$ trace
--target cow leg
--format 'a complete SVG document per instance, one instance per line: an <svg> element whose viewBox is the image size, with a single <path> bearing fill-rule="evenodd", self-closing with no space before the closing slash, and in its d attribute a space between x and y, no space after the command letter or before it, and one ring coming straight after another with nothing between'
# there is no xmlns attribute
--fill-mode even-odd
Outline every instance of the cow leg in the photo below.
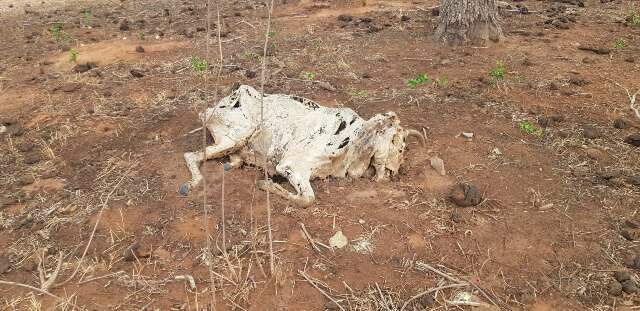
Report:
<svg viewBox="0 0 640 311"><path fill-rule="evenodd" d="M311 205L315 199L313 188L311 187L309 174L301 174L292 170L288 167L283 167L278 165L275 170L280 174L286 177L298 194L294 194L288 191L278 184L270 180L262 180L257 183L258 188L262 190L271 192L293 202L298 205L303 207Z"/></svg>
<svg viewBox="0 0 640 311"><path fill-rule="evenodd" d="M180 190L181 194L185 194L188 192L189 188L195 186L200 183L203 177L199 168L202 162L209 159L218 158L225 156L232 152L239 147L238 142L224 137L217 145L205 147L206 152L201 151L185 153L184 156L187 166L192 176L191 181L181 186Z"/></svg>

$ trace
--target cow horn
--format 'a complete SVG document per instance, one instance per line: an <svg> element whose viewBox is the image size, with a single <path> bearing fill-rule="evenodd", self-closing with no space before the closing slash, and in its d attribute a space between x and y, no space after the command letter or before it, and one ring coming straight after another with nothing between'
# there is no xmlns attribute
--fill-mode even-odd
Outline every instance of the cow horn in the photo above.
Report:
<svg viewBox="0 0 640 311"><path fill-rule="evenodd" d="M407 136L414 136L418 138L423 147L426 147L426 139L423 134L419 131L413 129L409 129L408 132Z"/></svg>

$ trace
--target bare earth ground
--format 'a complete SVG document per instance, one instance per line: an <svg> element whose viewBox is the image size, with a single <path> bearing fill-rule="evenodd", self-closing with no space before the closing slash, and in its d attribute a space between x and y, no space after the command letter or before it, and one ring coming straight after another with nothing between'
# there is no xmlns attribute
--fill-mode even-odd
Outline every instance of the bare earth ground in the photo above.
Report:
<svg viewBox="0 0 640 311"><path fill-rule="evenodd" d="M215 251L207 257L201 191L181 198L176 189L189 178L181 154L200 148L201 135L186 133L199 126L196 113L215 97L216 37L208 57L213 69L203 76L190 68L191 57L206 58L206 9L202 1L124 0L61 5L1 1L0 56L0 118L9 131L0 135L0 279L40 287L39 270L48 279L56 268L57 254L64 254L60 274L49 291L64 301L14 286L0 285L1 310L75 309L100 310L213 310L207 262L213 267L217 310L340 310L308 280L348 310L399 310L412 296L431 288L452 284L452 277L471 285L446 289L409 301L405 310L467 310L451 303L459 292L472 292L485 304L473 310L634 310L640 303L637 287L638 278L636 214L640 205L640 150L622 141L639 130L624 90L610 80L634 90L640 87L640 27L625 25L624 18L640 8L631 1L585 1L585 7L548 1L521 1L533 13L501 12L506 41L497 46L446 48L435 45L428 37L437 21L429 9L438 1L276 1L269 51L266 92L303 95L327 106L347 106L366 118L383 111L396 111L405 126L426 129L428 150L411 143L404 172L394 180L377 184L364 179L314 181L318 203L304 210L272 197L275 270L270 272L265 195L253 186L262 173L250 166L224 174L224 216L222 210L220 161L210 161L204 165L209 184L208 201L214 213L209 220ZM227 94L235 82L258 86L267 11L264 1L237 0L223 2L221 26L224 62L218 93ZM478 185L487 200L473 208L457 208L447 197L450 186L464 180ZM301 229L301 224L322 245L339 229L351 242L345 249L314 251ZM434 154L445 160L448 176L439 176L428 164ZM422 73L440 81L409 88L406 82ZM504 80L488 75L500 60L505 66ZM94 62L97 67L82 73L74 72L74 65ZM614 277L614 271L629 271L623 286ZM80 260L97 220L99 224L84 259ZM586 46L610 49L599 54L577 48ZM613 127L616 118L624 118L630 125ZM445 277L424 268L425 263L444 273ZM472 140L459 137L461 132L474 132ZM194 277L195 289L190 286L184 275ZM560 17L550 17L552 8L559 8ZM123 18L129 21L128 29L120 29ZM143 77L133 77L130 70L139 70ZM42 268L38 257L45 253ZM551 18L564 20L545 24Z"/></svg>

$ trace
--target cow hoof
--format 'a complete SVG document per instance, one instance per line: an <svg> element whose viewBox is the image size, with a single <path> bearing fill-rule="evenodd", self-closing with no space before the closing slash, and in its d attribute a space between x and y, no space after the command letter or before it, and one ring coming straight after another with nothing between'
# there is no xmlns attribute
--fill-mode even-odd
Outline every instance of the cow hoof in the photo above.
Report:
<svg viewBox="0 0 640 311"><path fill-rule="evenodd" d="M224 171L229 171L234 167L229 163L224 163L223 166Z"/></svg>
<svg viewBox="0 0 640 311"><path fill-rule="evenodd" d="M261 190L265 190L267 185L267 181L265 180L260 180L256 181L256 187Z"/></svg>
<svg viewBox="0 0 640 311"><path fill-rule="evenodd" d="M187 196L189 192L190 188L190 184L189 182L185 182L180 186L179 191L178 191L180 195L185 196Z"/></svg>

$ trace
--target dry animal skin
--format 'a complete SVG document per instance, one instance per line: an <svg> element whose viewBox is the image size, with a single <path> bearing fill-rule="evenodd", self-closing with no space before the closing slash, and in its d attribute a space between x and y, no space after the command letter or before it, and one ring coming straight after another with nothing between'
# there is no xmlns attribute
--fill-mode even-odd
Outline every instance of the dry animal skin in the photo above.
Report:
<svg viewBox="0 0 640 311"><path fill-rule="evenodd" d="M229 156L231 161L224 168L237 168L244 163L262 167L266 160L268 175L278 174L288 179L296 193L292 193L270 180L258 181L258 188L269 191L302 206L307 206L315 200L315 195L310 183L310 179L332 177L361 177L371 171L376 181L386 180L397 173L404 160L404 155L408 136L415 136L424 144L424 136L419 131L403 129L395 113L391 112L376 115L367 121L348 108L334 108L324 107L310 100L296 96L278 94L261 96L260 92L249 86L243 85L200 115L216 144L206 148L206 152L201 151L185 153L184 157L193 179L181 187L181 193L185 193L203 179L199 167L204 160Z"/></svg>

